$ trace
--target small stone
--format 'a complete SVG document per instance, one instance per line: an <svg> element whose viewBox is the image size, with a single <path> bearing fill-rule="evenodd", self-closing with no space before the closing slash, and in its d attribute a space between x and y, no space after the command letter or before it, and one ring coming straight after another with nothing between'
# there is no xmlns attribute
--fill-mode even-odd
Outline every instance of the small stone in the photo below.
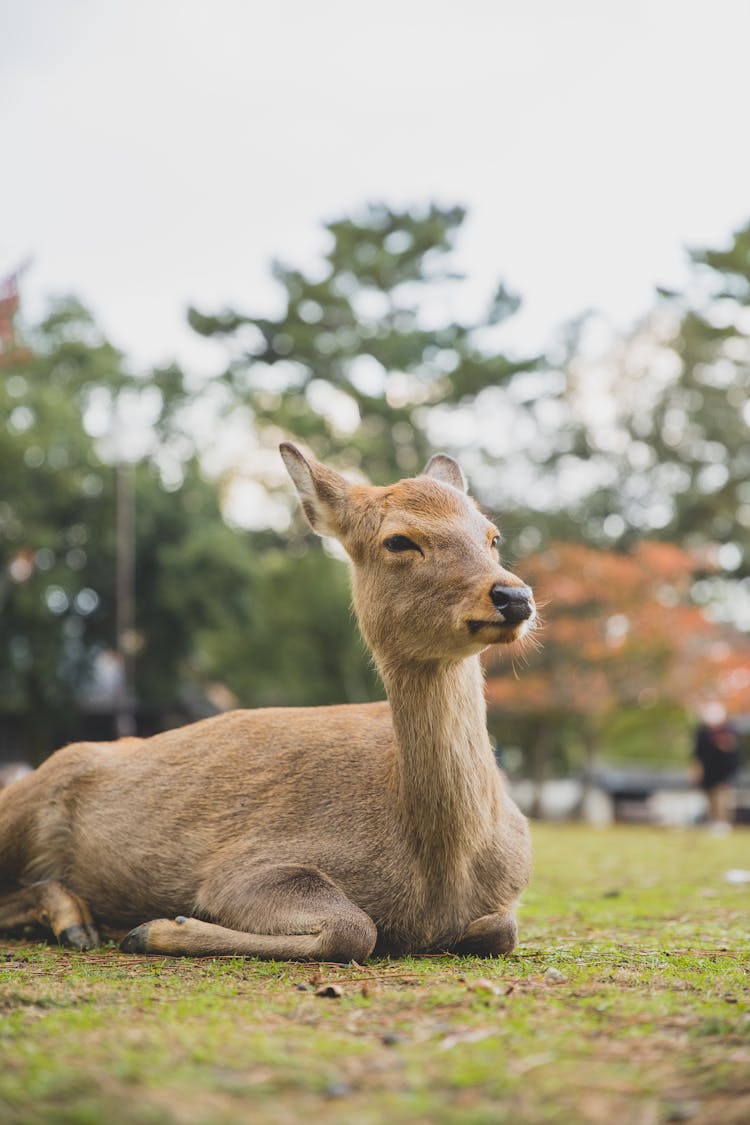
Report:
<svg viewBox="0 0 750 1125"><path fill-rule="evenodd" d="M324 1090L325 1096L329 1098L339 1098L347 1096L353 1092L353 1087L349 1084L345 1082L331 1082Z"/></svg>
<svg viewBox="0 0 750 1125"><path fill-rule="evenodd" d="M558 984L564 982L566 978L560 971L553 967L549 967L544 974L544 981L548 984Z"/></svg>
<svg viewBox="0 0 750 1125"><path fill-rule="evenodd" d="M302 982L296 985L296 989L299 991L310 991L312 986L306 982Z"/></svg>
<svg viewBox="0 0 750 1125"><path fill-rule="evenodd" d="M676 1103L668 1107L667 1113L665 1119L668 1122L679 1122L688 1121L695 1117L698 1111L697 1104L690 1102L685 1102L681 1103Z"/></svg>
<svg viewBox="0 0 750 1125"><path fill-rule="evenodd" d="M397 1033L388 1033L383 1035L381 1041L386 1046L396 1046L406 1041L405 1038Z"/></svg>

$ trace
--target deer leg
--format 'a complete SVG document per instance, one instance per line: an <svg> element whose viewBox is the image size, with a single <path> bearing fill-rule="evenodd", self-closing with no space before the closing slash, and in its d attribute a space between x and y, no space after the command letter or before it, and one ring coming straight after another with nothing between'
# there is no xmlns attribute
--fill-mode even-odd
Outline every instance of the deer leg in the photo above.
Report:
<svg viewBox="0 0 750 1125"><path fill-rule="evenodd" d="M471 923L457 943L452 947L452 951L461 954L481 956L495 956L511 953L517 944L518 932L515 915L496 913L482 916Z"/></svg>
<svg viewBox="0 0 750 1125"><path fill-rule="evenodd" d="M358 907L320 870L293 865L275 865L243 874L235 871L223 878L216 872L201 888L196 905L196 913L212 920L207 921L200 917L159 919L141 925L127 935L120 946L124 951L177 955L208 956L231 954L282 960L322 960L339 961L362 960L370 956L378 934L372 920Z"/></svg>
<svg viewBox="0 0 750 1125"><path fill-rule="evenodd" d="M81 950L91 949L99 944L99 938L87 905L81 898L55 882L41 882L0 895L0 930L9 930L28 924L39 924L49 928L61 945Z"/></svg>

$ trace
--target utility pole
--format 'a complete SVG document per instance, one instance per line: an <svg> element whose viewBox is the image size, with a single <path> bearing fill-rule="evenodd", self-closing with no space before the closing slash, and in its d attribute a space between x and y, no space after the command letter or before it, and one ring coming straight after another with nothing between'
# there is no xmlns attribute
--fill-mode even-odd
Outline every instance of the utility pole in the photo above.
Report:
<svg viewBox="0 0 750 1125"><path fill-rule="evenodd" d="M133 462L120 459L116 466L116 641L120 674L116 704L116 730L118 737L135 736L137 730L135 712L135 657L137 646L137 636L135 627L135 466Z"/></svg>

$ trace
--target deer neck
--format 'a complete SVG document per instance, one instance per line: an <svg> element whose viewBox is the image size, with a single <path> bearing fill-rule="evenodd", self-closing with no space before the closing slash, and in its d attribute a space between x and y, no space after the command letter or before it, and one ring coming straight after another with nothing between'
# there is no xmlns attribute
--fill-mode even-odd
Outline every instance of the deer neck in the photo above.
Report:
<svg viewBox="0 0 750 1125"><path fill-rule="evenodd" d="M416 847L422 865L440 878L468 863L487 840L493 826L498 802L499 780L487 733L482 671L478 657L448 664L421 664L381 669L391 707L396 743L393 781L398 810Z"/></svg>

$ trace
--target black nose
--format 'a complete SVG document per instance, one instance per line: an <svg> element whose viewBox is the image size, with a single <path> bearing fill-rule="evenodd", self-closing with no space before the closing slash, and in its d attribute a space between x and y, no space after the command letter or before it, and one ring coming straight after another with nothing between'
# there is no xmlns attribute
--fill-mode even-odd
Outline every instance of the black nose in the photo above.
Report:
<svg viewBox="0 0 750 1125"><path fill-rule="evenodd" d="M513 587L496 584L490 589L490 598L507 623L519 623L530 618L533 614L532 591L528 586Z"/></svg>

